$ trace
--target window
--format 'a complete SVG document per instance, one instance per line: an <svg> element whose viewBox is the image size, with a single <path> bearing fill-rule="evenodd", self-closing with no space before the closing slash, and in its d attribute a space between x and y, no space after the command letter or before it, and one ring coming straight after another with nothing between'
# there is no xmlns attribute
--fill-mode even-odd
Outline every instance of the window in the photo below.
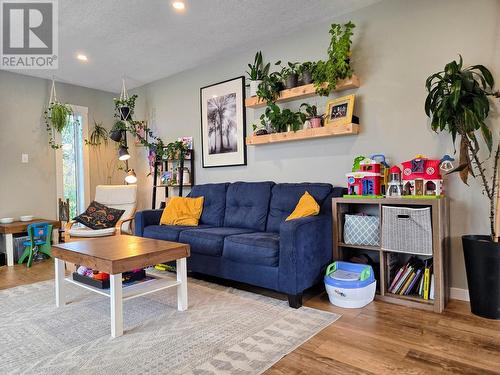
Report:
<svg viewBox="0 0 500 375"><path fill-rule="evenodd" d="M89 179L89 172L88 155L84 141L88 134L87 117L88 110L84 107L72 106L74 114L67 119L67 124L58 141L63 146L57 151L56 158L57 184L57 192L58 198L69 199L70 219L82 213L90 202Z"/></svg>

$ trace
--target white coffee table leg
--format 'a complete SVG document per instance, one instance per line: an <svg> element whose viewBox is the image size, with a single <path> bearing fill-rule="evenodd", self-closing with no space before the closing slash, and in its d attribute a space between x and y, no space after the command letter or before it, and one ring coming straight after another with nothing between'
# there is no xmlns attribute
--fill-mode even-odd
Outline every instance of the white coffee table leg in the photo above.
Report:
<svg viewBox="0 0 500 375"><path fill-rule="evenodd" d="M110 275L110 294L111 316L111 336L115 338L123 335L123 312L122 289L122 273L118 274Z"/></svg>
<svg viewBox="0 0 500 375"><path fill-rule="evenodd" d="M65 305L64 282L65 274L65 262L57 258L54 259L55 267L55 289L56 307L60 307Z"/></svg>
<svg viewBox="0 0 500 375"><path fill-rule="evenodd" d="M187 310L188 305L187 284L187 271L186 258L180 258L176 262L177 281L181 283L177 287L178 310L183 311Z"/></svg>
<svg viewBox="0 0 500 375"><path fill-rule="evenodd" d="M4 235L5 246L7 259L7 266L13 266L14 264L14 253L13 238L13 234L9 233Z"/></svg>

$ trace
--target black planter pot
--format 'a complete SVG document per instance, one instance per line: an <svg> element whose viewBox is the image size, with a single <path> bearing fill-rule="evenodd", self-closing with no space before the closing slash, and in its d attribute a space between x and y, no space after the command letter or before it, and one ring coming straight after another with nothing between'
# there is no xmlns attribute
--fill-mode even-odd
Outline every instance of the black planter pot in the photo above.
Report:
<svg viewBox="0 0 500 375"><path fill-rule="evenodd" d="M304 85L306 85L312 83L312 73L309 71L304 71L302 74L302 80Z"/></svg>
<svg viewBox="0 0 500 375"><path fill-rule="evenodd" d="M291 74L287 76L285 80L285 85L286 89L290 89L296 87L298 83L298 74Z"/></svg>
<svg viewBox="0 0 500 375"><path fill-rule="evenodd" d="M119 108L120 112L121 120L126 121L129 119L130 113L130 108L128 107L121 107Z"/></svg>
<svg viewBox="0 0 500 375"><path fill-rule="evenodd" d="M112 130L109 134L109 138L116 142L120 142L122 139L122 131L120 130Z"/></svg>
<svg viewBox="0 0 500 375"><path fill-rule="evenodd" d="M490 236L480 235L467 235L462 237L463 249L469 290L471 310L473 314L486 318L493 319L500 319L500 243L492 242Z"/></svg>

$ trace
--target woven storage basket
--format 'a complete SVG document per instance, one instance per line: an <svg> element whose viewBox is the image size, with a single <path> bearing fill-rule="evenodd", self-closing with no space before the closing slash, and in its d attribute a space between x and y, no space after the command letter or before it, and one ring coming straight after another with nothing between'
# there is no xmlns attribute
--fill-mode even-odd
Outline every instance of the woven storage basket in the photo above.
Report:
<svg viewBox="0 0 500 375"><path fill-rule="evenodd" d="M382 216L382 249L391 251L424 255L432 255L432 238L431 211L430 207L417 209L402 207L383 206Z"/></svg>
<svg viewBox="0 0 500 375"><path fill-rule="evenodd" d="M345 214L344 233L344 242L347 244L360 245L379 246L380 231L379 226L379 219L377 216L359 215L353 215Z"/></svg>

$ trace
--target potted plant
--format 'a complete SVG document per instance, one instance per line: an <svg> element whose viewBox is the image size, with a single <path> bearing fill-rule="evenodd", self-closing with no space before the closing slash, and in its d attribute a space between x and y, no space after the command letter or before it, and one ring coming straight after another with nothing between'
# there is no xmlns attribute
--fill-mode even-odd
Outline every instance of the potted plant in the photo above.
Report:
<svg viewBox="0 0 500 375"><path fill-rule="evenodd" d="M328 60L324 61L321 60L317 62L313 71L312 78L318 95L328 96L331 91L335 89L338 80L352 77L353 71L350 65L351 48L351 38L353 34L352 30L355 26L351 21L344 25L336 24L331 25L330 33L331 37L328 49Z"/></svg>
<svg viewBox="0 0 500 375"><path fill-rule="evenodd" d="M265 112L260 116L261 124L264 128L270 127L273 132L277 133L291 131L295 131L299 130L305 119L305 115L300 112L294 112L289 109L285 109L281 110L279 106L271 102L266 108Z"/></svg>
<svg viewBox="0 0 500 375"><path fill-rule="evenodd" d="M303 62L299 67L300 80L301 79L303 85L311 84L313 81L312 75L314 70L315 64L314 62Z"/></svg>
<svg viewBox="0 0 500 375"><path fill-rule="evenodd" d="M263 77L262 82L258 85L257 95L260 99L268 104L274 102L278 99L281 89L282 91L283 86L281 74L280 72L273 72L268 75Z"/></svg>
<svg viewBox="0 0 500 375"><path fill-rule="evenodd" d="M462 181L467 185L468 175L479 179L485 196L489 201L489 217L490 235L463 235L462 240L472 313L487 318L500 319L500 250L499 235L500 195L498 183L498 165L500 153L500 144L498 145L492 159L493 143L492 132L486 120L490 109L489 96L500 97L500 92L493 92L494 80L492 74L486 67L478 64L464 69L461 55L459 61L452 61L445 66L444 70L431 75L425 83L428 94L425 103L425 112L431 119L431 128L437 132L448 132L451 136L454 144L458 137L459 149L459 165L451 172L458 172ZM489 155L484 158L478 132L481 134Z"/></svg>
<svg viewBox="0 0 500 375"><path fill-rule="evenodd" d="M299 69L300 65L299 63L294 63L288 62L286 67L282 67L281 74L286 89L290 89L296 87L298 84ZM275 65L280 65L282 61L278 61Z"/></svg>
<svg viewBox="0 0 500 375"><path fill-rule="evenodd" d="M132 117L134 113L135 106L135 102L138 96L135 94L127 98L126 96L118 98L114 98L115 106L115 110L117 113L119 118L123 121L128 121L132 120Z"/></svg>
<svg viewBox="0 0 500 375"><path fill-rule="evenodd" d="M116 142L121 142L123 137L124 132L128 131L127 130L127 126L125 122L121 120L117 120L109 133L109 138Z"/></svg>
<svg viewBox="0 0 500 375"><path fill-rule="evenodd" d="M322 121L323 115L319 115L318 112L316 104L311 106L311 105L307 103L302 103L300 107L302 109L303 107L307 116L306 118L310 123L312 128L318 128L322 126Z"/></svg>
<svg viewBox="0 0 500 375"><path fill-rule="evenodd" d="M256 96L257 94L258 87L262 81L264 77L268 75L270 66L270 62L265 65L263 63L262 52L260 51L256 53L253 64L248 64L249 69L250 70L246 72L249 77L250 81L250 96Z"/></svg>
<svg viewBox="0 0 500 375"><path fill-rule="evenodd" d="M55 138L55 132L61 133L67 125L70 117L73 113L71 106L61 103L56 100L56 101L50 103L48 107L44 112L44 120L49 137L49 144L53 149L57 149L62 147L56 143Z"/></svg>

